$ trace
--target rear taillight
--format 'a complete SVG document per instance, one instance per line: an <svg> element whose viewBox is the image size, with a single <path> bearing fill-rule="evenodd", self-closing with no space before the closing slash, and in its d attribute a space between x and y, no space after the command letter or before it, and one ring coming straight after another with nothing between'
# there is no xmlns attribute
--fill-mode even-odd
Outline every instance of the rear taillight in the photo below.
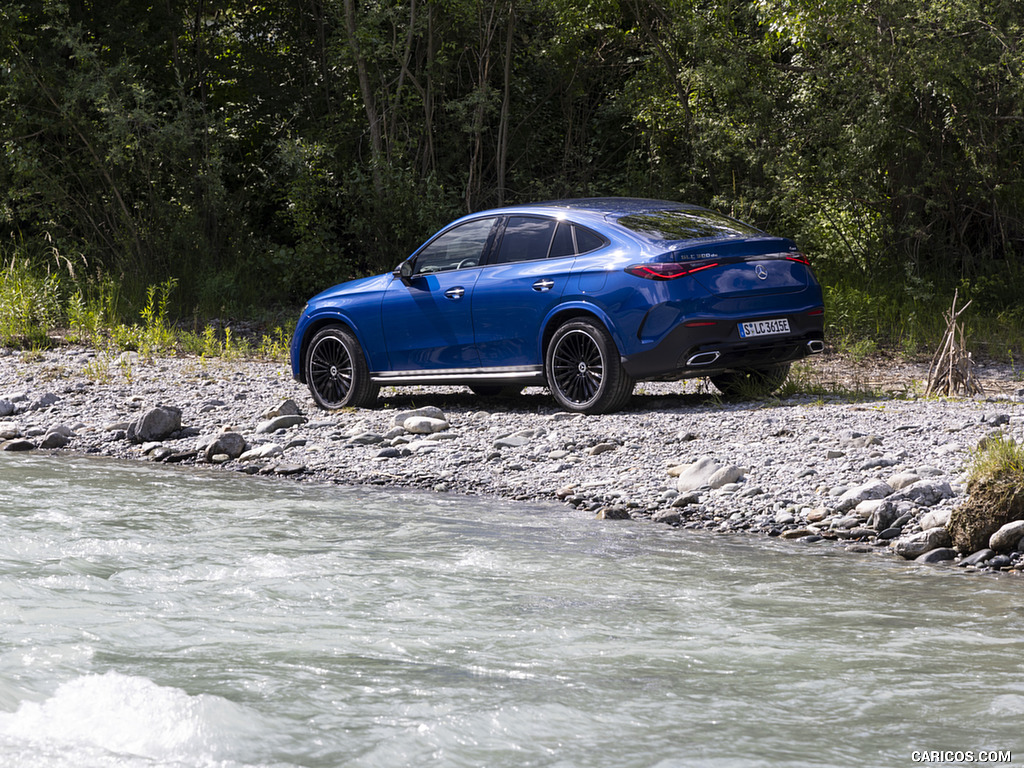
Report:
<svg viewBox="0 0 1024 768"><path fill-rule="evenodd" d="M653 280L670 280L678 278L717 266L719 262L694 264L683 264L664 262L651 262L653 263L635 264L625 267L625 272L638 277Z"/></svg>

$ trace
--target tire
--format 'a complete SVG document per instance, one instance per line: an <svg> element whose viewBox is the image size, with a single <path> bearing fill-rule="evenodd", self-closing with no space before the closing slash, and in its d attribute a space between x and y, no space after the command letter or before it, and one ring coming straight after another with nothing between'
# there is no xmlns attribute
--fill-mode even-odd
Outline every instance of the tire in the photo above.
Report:
<svg viewBox="0 0 1024 768"><path fill-rule="evenodd" d="M628 402L635 382L622 367L618 350L608 331L599 323L585 318L566 322L556 330L548 346L545 357L545 370L549 388L554 398L562 408L569 411L590 414L606 413L620 409Z"/></svg>
<svg viewBox="0 0 1024 768"><path fill-rule="evenodd" d="M503 398L514 397L518 395L522 392L523 387L518 385L470 385L469 388L474 394L480 397L491 398Z"/></svg>
<svg viewBox="0 0 1024 768"><path fill-rule="evenodd" d="M731 397L756 398L770 396L782 386L790 371L791 363L784 363L766 368L743 371L733 371L710 377L711 382L723 395Z"/></svg>
<svg viewBox="0 0 1024 768"><path fill-rule="evenodd" d="M346 407L369 407L375 403L380 387L371 381L365 357L357 339L348 329L338 326L328 326L317 332L309 343L305 359L305 372L309 389L317 405L326 410L334 410Z"/></svg>

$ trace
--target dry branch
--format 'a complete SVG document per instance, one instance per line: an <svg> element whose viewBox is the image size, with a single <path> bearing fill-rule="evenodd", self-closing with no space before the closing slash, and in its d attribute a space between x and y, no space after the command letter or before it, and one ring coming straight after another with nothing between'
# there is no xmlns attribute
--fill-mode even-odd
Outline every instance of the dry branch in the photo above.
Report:
<svg viewBox="0 0 1024 768"><path fill-rule="evenodd" d="M955 292L952 307L946 314L947 329L942 341L932 360L930 368L926 395L939 394L950 396L957 394L974 395L985 393L980 381L975 374L975 363L970 352L965 350L963 328L958 319L970 305L971 300L957 310L958 292Z"/></svg>

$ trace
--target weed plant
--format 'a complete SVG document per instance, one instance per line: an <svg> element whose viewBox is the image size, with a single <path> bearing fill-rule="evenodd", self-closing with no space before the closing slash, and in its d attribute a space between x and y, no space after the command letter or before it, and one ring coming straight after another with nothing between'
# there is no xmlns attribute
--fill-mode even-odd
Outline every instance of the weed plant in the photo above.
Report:
<svg viewBox="0 0 1024 768"><path fill-rule="evenodd" d="M968 483L982 483L996 481L1004 481L1018 488L1024 488L1024 448L1011 439L1004 437L988 440L973 452L968 474Z"/></svg>

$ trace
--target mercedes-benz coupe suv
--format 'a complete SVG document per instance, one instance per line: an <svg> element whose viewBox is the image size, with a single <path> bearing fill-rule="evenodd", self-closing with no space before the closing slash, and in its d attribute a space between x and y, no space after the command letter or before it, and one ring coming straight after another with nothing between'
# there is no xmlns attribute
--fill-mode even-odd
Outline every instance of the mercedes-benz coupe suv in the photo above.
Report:
<svg viewBox="0 0 1024 768"><path fill-rule="evenodd" d="M465 385L480 396L518 393L526 385L546 386L562 409L590 414L614 411L626 405L636 381L706 377L726 395L773 392L783 384L792 361L823 351L823 293L806 259L793 242L702 207L656 200L611 198L570 200L507 207L470 214L444 227L389 273L336 285L310 299L300 316L290 348L293 377L307 385L319 407L373 406L382 385Z"/></svg>

